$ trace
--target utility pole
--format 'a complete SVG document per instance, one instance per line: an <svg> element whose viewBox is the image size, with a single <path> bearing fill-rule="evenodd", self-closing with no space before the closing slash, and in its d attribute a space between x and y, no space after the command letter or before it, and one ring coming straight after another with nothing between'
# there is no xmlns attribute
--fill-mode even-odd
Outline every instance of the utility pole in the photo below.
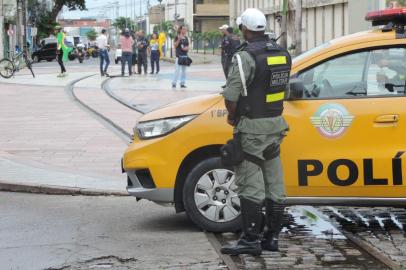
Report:
<svg viewBox="0 0 406 270"><path fill-rule="evenodd" d="M1 0L1 4L0 9L1 9L0 18L0 29L4 29L4 0ZM0 58L1 60L4 56L3 52L4 53L3 47L2 45L4 44L3 40L4 32L3 30L0 34Z"/></svg>
<svg viewBox="0 0 406 270"><path fill-rule="evenodd" d="M128 13L127 0L125 0L125 12L126 16L125 21L125 28L128 28Z"/></svg>
<svg viewBox="0 0 406 270"><path fill-rule="evenodd" d="M301 54L302 50L302 0L296 0L295 19L295 56L297 56Z"/></svg>
<svg viewBox="0 0 406 270"><path fill-rule="evenodd" d="M27 13L26 4L26 0L22 0L22 11L23 17L22 15L23 25L23 44L23 51L28 52L27 43L27 35L26 37L27 31L27 24L26 11ZM27 54L28 56L28 53Z"/></svg>
<svg viewBox="0 0 406 270"><path fill-rule="evenodd" d="M17 0L17 19L16 40L16 45L21 49L23 44L22 37L23 20L22 17L22 0ZM13 50L14 52L14 49Z"/></svg>
<svg viewBox="0 0 406 270"><path fill-rule="evenodd" d="M178 16L179 18L178 13L178 0L175 0L175 16L174 14L175 20L175 25L178 26Z"/></svg>
<svg viewBox="0 0 406 270"><path fill-rule="evenodd" d="M287 49L287 24L288 6L288 0L283 0L281 15L282 15L281 20L281 33L282 35L280 39L280 46L286 49Z"/></svg>

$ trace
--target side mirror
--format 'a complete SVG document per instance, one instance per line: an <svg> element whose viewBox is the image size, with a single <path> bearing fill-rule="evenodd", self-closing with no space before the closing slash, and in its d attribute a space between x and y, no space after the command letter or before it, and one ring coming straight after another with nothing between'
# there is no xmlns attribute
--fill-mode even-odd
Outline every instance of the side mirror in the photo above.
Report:
<svg viewBox="0 0 406 270"><path fill-rule="evenodd" d="M289 88L287 100L294 100L303 98L305 88L303 83L301 79L296 78L290 80L288 88Z"/></svg>

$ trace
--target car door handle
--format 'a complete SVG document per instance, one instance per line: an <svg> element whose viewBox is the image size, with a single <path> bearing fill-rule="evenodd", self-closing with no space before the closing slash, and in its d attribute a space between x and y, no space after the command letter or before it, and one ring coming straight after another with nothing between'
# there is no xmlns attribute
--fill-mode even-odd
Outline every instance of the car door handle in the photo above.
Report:
<svg viewBox="0 0 406 270"><path fill-rule="evenodd" d="M386 115L381 115L376 118L374 122L377 123L394 123L398 122L399 118L399 115L393 114L390 114Z"/></svg>

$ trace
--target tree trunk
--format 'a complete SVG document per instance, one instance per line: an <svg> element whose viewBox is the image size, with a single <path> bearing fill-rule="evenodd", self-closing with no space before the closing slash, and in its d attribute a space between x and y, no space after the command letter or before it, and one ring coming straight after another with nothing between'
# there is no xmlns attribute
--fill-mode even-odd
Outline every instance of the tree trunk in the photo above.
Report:
<svg viewBox="0 0 406 270"><path fill-rule="evenodd" d="M302 0L296 0L295 19L295 56L298 56L302 51Z"/></svg>
<svg viewBox="0 0 406 270"><path fill-rule="evenodd" d="M288 0L283 0L283 6L281 14L282 15L281 22L281 33L282 35L280 39L280 46L286 49L287 49L287 24L288 6Z"/></svg>
<svg viewBox="0 0 406 270"><path fill-rule="evenodd" d="M51 17L53 21L56 21L56 19L59 13L63 7L63 4L59 3L59 1L55 1L55 4L51 12Z"/></svg>

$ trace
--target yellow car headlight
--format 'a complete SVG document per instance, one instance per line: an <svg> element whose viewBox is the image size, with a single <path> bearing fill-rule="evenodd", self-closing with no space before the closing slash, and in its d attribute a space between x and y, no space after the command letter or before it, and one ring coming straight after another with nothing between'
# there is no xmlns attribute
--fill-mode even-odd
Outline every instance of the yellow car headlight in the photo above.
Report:
<svg viewBox="0 0 406 270"><path fill-rule="evenodd" d="M137 133L141 139L147 139L154 138L166 135L178 129L186 124L192 120L197 116L195 115L190 115L186 116L182 116L155 120L137 123L134 129L134 133Z"/></svg>

